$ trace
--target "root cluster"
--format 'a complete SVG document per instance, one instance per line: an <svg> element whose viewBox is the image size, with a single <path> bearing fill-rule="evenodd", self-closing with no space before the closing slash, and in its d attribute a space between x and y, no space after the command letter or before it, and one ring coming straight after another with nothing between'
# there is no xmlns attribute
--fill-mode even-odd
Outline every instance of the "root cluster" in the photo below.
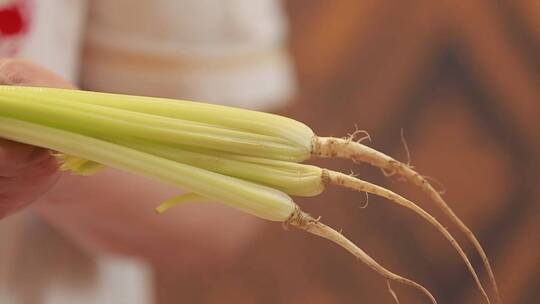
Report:
<svg viewBox="0 0 540 304"><path fill-rule="evenodd" d="M351 160L357 163L367 163L380 169L388 176L396 176L419 187L449 218L468 238L480 256L487 273L496 303L500 302L498 289L492 269L486 254L476 237L468 227L464 224L443 199L440 193L428 182L427 178L416 172L411 165L400 162L376 150L362 144L361 140L372 139L362 131L356 131L347 138L319 137L314 138L312 148L312 156L320 158L343 158ZM427 212L409 200L387 189L362 180L357 177L329 170L323 169L322 177L323 183L383 197L414 212L432 225L446 238L461 257L474 280L486 303L492 303L468 257L459 244L443 225ZM393 273L383 267L340 233L313 218L299 209L287 220L287 224L334 242L346 250L377 272L389 280L412 286L426 295L433 303L437 303L435 299L425 287L413 281ZM388 282L389 291L397 302L397 296L392 290ZM360 134L365 135L356 141L355 138Z"/></svg>

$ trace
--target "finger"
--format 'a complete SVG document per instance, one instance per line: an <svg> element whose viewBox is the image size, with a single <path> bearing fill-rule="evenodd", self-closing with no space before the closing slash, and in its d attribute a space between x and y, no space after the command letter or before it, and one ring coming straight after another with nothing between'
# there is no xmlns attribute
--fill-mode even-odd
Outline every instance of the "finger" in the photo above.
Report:
<svg viewBox="0 0 540 304"><path fill-rule="evenodd" d="M38 86L59 88L74 89L75 87L71 83L59 76L37 65L25 60L9 58L0 58L0 85Z"/></svg>
<svg viewBox="0 0 540 304"><path fill-rule="evenodd" d="M14 142L8 140L0 139L0 176L5 177L18 175L24 169L31 167L52 156L50 154L47 150L41 148Z"/></svg>
<svg viewBox="0 0 540 304"><path fill-rule="evenodd" d="M32 202L38 197L45 193L56 181L60 175L58 172L58 165L55 159L49 157L30 169L25 171L20 175L13 177L0 177L0 219L5 216L14 212L26 206Z"/></svg>

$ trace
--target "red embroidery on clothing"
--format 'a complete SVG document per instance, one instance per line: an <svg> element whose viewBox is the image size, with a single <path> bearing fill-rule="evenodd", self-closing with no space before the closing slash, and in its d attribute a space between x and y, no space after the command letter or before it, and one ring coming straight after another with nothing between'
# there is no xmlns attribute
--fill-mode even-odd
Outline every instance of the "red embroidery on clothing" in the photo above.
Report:
<svg viewBox="0 0 540 304"><path fill-rule="evenodd" d="M30 4L28 0L9 0L4 4L0 4L0 56L12 56L16 53L23 38L28 31L30 22Z"/></svg>

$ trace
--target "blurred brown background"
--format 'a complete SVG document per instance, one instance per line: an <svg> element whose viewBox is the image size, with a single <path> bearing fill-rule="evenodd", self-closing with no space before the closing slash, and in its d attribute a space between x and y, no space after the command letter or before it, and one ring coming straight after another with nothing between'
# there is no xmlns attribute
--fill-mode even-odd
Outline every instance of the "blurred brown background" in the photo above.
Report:
<svg viewBox="0 0 540 304"><path fill-rule="evenodd" d="M535 0L497 1L452 1L297 0L286 2L292 33L290 43L299 81L299 95L286 114L311 125L317 134L342 136L355 130L355 125L373 135L372 146L404 161L406 157L400 139L400 129L404 131L411 153L412 164L422 173L431 176L444 185L447 201L478 236L493 263L505 303L536 303L540 297L540 230L539 178L540 124L540 2ZM226 269L210 271L203 277L179 278L157 274L159 303L393 303L384 279L332 244L297 231L284 231L279 224L268 223L258 239L237 263ZM481 303L481 299L464 265L450 246L437 232L410 212L372 196L368 208L359 208L365 199L364 195L331 189L321 197L298 200L304 209L315 215L322 215L325 222L340 230L389 269L418 281L431 290L441 303ZM352 169L366 179L405 194L436 215L463 243L477 268L481 269L479 260L461 234L421 195L413 191L410 185L387 179L379 171L346 162L321 162L321 164L348 172ZM392 284L403 303L428 303L415 290Z"/></svg>

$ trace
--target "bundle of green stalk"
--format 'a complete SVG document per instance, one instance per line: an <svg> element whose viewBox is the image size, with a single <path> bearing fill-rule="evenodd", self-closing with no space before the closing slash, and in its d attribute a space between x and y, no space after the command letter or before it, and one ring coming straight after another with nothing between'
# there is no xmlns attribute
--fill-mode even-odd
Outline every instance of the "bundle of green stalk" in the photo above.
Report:
<svg viewBox="0 0 540 304"><path fill-rule="evenodd" d="M0 137L49 149L55 152L63 163L61 168L78 174L89 175L106 166L153 178L179 187L188 192L160 204L155 210L162 212L173 206L192 200L210 200L223 203L263 219L281 222L335 242L387 279L415 287L427 295L432 302L436 303L435 298L421 285L387 270L341 234L301 210L290 196L317 196L329 185L342 187L383 197L414 212L431 224L451 243L465 263L486 302L490 300L466 254L450 233L432 216L409 200L387 189L342 173L301 163L312 158L345 158L357 163L364 162L399 176L422 189L468 237L481 257L494 293L495 302L499 301L497 287L489 262L479 242L467 227L454 213L428 181L409 166L371 148L352 138L319 137L307 126L297 121L276 115L216 105L177 100L60 89L0 86Z"/></svg>

